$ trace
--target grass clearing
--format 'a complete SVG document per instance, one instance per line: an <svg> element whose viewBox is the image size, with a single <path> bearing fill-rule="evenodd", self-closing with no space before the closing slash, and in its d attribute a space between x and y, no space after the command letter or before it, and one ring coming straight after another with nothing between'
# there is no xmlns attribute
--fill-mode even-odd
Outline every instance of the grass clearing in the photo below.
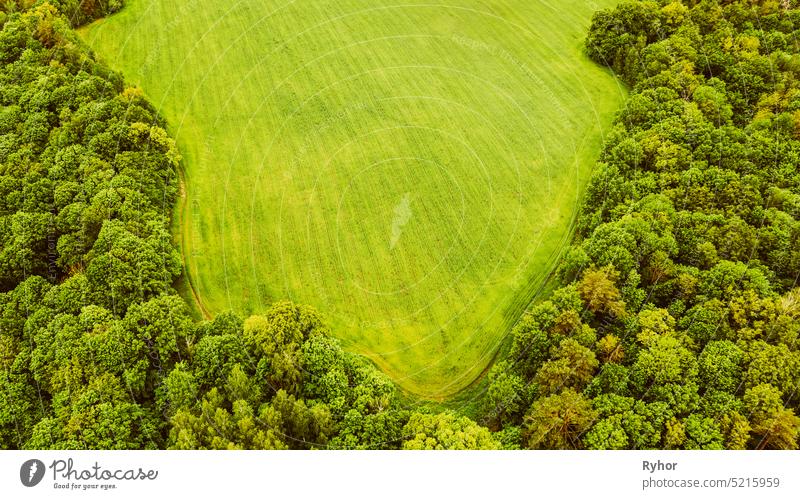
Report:
<svg viewBox="0 0 800 499"><path fill-rule="evenodd" d="M592 12L616 1L446 0L442 2L375 0L221 2L215 1L128 0L122 12L80 30L99 56L143 89L167 119L184 156L186 196L180 228L187 277L209 314L231 308L244 315L265 310L274 301L287 298L314 306L326 315L345 347L369 356L404 389L423 398L444 399L470 384L485 370L509 329L539 291L561 248L568 240L575 209L601 143L601 137L625 95L615 78L582 55L581 47Z"/></svg>

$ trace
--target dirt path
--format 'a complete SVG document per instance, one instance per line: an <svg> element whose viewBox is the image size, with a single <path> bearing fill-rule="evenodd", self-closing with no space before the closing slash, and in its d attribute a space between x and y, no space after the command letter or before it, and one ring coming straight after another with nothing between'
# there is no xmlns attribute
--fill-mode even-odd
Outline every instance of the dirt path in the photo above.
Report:
<svg viewBox="0 0 800 499"><path fill-rule="evenodd" d="M178 191L179 197L178 202L173 219L173 238L178 238L178 245L181 258L182 269L182 273L179 280L183 285L178 288L184 287L190 292L192 301L197 311L199 311L203 319L208 320L212 320L213 316L205 307L198 292L193 283L188 270L188 265L186 257L187 251L187 228L185 224L187 218L188 202L188 197L186 187L185 172L182 166L177 167L179 183ZM178 289L179 293L182 289ZM180 293L184 295L187 293Z"/></svg>

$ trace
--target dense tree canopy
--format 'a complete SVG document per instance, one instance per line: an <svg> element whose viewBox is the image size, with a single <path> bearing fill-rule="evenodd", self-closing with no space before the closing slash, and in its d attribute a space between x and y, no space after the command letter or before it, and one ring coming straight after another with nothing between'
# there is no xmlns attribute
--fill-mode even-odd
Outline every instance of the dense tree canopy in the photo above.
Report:
<svg viewBox="0 0 800 499"><path fill-rule="evenodd" d="M797 388L800 371L798 341L797 280L800 275L800 213L796 205L800 191L800 64L800 13L781 1L631 1L595 15L586 45L590 57L610 67L631 86L631 94L606 142L581 211L577 238L561 265L560 276L570 284L533 308L515 330L512 357L491 372L485 416L494 427L523 428L524 444L532 448L798 448Z"/></svg>

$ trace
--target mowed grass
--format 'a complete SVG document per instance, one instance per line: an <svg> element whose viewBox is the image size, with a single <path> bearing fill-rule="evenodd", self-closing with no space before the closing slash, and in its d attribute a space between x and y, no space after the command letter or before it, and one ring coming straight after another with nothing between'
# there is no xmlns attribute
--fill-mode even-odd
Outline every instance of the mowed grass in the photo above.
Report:
<svg viewBox="0 0 800 499"><path fill-rule="evenodd" d="M185 158L185 196L179 227L188 277L205 310L212 315L230 308L244 315L263 311L275 300L290 299L313 306L325 314L345 347L369 356L404 389L423 398L443 399L459 391L484 372L504 338L539 290L569 237L576 206L601 144L602 134L625 95L611 75L589 61L580 50L593 10L609 6L615 1L461 0L331 0L195 1L129 0L122 12L81 31L100 57L141 88L165 116Z"/></svg>

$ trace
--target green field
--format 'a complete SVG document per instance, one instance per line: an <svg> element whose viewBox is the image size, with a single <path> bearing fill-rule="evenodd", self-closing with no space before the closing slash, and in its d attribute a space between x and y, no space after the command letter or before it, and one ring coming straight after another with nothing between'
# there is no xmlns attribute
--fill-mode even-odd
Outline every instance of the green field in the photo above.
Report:
<svg viewBox="0 0 800 499"><path fill-rule="evenodd" d="M605 130L625 95L611 75L590 62L580 51L592 12L616 1L450 0L436 2L413 0L250 0L245 2L130 0L119 14L84 28L81 33L101 58L141 88L167 119L184 157L185 185L179 227L188 280L208 315L230 308L244 315L265 310L270 303L286 298L317 307L327 318L347 349L368 355L404 389L423 398L442 399L469 385L486 369L508 331L538 292L567 240L582 186L587 182Z"/></svg>

